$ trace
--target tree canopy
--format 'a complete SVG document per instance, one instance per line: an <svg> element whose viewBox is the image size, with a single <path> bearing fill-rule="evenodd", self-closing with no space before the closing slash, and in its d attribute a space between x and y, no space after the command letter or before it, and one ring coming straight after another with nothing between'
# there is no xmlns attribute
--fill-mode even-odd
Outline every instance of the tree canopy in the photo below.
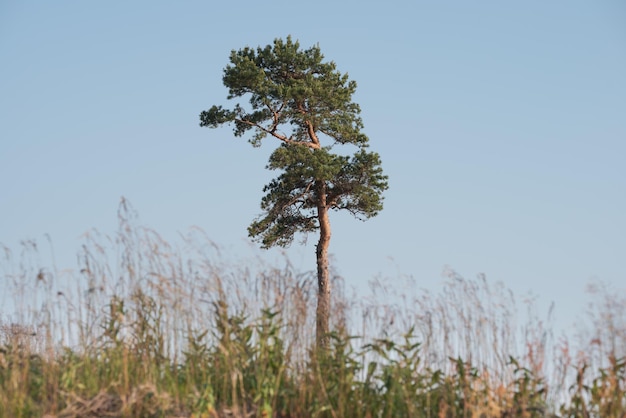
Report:
<svg viewBox="0 0 626 418"><path fill-rule="evenodd" d="M265 215L252 223L248 230L251 236L261 238L262 245L266 248L276 245L285 246L291 242L296 232L311 232L318 228L316 211L319 200L315 186L316 181L326 181L326 205L328 209L338 210L345 209L360 219L365 219L376 215L382 208L382 200L378 192L386 186L378 155L360 149L352 158L333 154L325 148L315 151L302 147L281 146L271 155L268 169L281 170L282 174L263 188L267 193L262 200L261 207L265 211Z"/></svg>
<svg viewBox="0 0 626 418"><path fill-rule="evenodd" d="M382 193L387 187L387 177L383 175L379 155L367 150L369 138L362 132L363 125L358 104L351 101L357 83L338 71L334 62L325 62L318 45L302 51L298 42L288 37L286 41L277 38L272 45L255 49L248 47L230 53L230 63L224 70L223 82L228 89L228 99L248 97L249 107L238 103L230 110L216 105L200 114L201 126L217 127L225 123L234 123L234 136L242 136L251 130L250 142L257 147L265 137L271 136L283 142L270 157L268 169L282 171L280 175L265 186L261 207L265 213L249 227L249 234L267 248L275 245L284 246L291 243L296 232L311 232L318 228L316 212L319 198L315 182L326 182L326 207L333 210L346 210L363 220L376 215L382 208ZM359 148L352 157L332 153L335 144L351 144ZM325 137L329 142L325 146L322 141Z"/></svg>

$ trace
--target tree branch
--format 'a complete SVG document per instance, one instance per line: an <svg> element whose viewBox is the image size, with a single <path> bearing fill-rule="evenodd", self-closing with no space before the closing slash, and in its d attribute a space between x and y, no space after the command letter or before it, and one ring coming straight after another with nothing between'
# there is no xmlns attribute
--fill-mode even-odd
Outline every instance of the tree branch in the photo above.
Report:
<svg viewBox="0 0 626 418"><path fill-rule="evenodd" d="M312 123L310 121L306 121L307 131L308 134L313 144L317 146L311 148L319 149L320 147L320 142L318 136L317 136L314 128Z"/></svg>
<svg viewBox="0 0 626 418"><path fill-rule="evenodd" d="M258 129L268 134L269 134L287 144L294 145L299 145L308 147L312 149L320 149L321 147L318 140L315 142L309 142L297 141L280 134L276 132L276 128L273 124L271 129L267 128L255 122L250 121L245 119L235 118L235 122L241 123Z"/></svg>
<svg viewBox="0 0 626 418"><path fill-rule="evenodd" d="M315 128L310 120L306 120L305 123L308 135L311 140L312 145L311 148L318 149L321 147L319 139L315 131ZM303 115L305 115L308 113L304 106L303 102L299 101L298 100L297 105L298 112Z"/></svg>
<svg viewBox="0 0 626 418"><path fill-rule="evenodd" d="M305 197L310 193L310 190L314 184L313 180L307 184L307 185L303 192L298 194L297 195L292 197L289 201L282 205L279 211L280 212L284 211L284 209L297 203L302 203L303 205L306 204L307 200Z"/></svg>

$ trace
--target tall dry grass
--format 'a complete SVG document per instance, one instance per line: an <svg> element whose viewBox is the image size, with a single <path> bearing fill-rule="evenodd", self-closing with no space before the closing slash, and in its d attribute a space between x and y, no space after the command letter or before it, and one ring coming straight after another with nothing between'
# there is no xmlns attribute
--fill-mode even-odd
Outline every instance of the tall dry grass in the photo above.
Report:
<svg viewBox="0 0 626 418"><path fill-rule="evenodd" d="M575 341L553 335L549 319L536 316L531 303L517 308L515 296L501 284L489 283L483 276L470 281L449 270L441 293L422 291L410 280L372 280L369 295L358 297L348 293L335 274L334 312L330 350L320 352L315 349L315 273L297 273L286 258L280 267L258 261L241 264L226 261L222 253L199 229L192 230L174 247L152 230L136 226L134 213L124 200L119 209L119 231L112 237L92 231L85 235L76 270L60 270L44 263L37 242L24 242L18 254L4 247L2 263L4 306L0 329L0 417L435 417L626 417L625 296L597 284L592 290L594 298L587 314L588 323ZM519 320L523 306L530 315Z"/></svg>

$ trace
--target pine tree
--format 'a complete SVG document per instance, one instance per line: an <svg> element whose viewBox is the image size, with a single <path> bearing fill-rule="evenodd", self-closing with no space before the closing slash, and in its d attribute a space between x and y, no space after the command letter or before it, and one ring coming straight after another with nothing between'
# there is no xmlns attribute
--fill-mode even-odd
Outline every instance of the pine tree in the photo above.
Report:
<svg viewBox="0 0 626 418"><path fill-rule="evenodd" d="M263 188L265 193L261 203L262 214L248 228L249 235L265 248L290 245L297 233L320 232L316 249L318 292L316 319L316 335L318 346L325 347L328 343L330 308L330 285L328 251L331 235L329 210L346 210L359 219L364 220L374 216L382 209L383 193L388 187L387 176L383 174L379 155L368 150L368 137L364 134L359 105L351 101L357 84L337 70L334 62L325 62L318 45L302 51L298 43L289 37L284 41L277 38L272 45L255 49L248 47L230 53L230 63L224 70L223 83L228 89L228 99L248 98L250 103L245 107L238 102L231 110L216 105L200 114L200 126L213 128L229 123L234 125L234 134L239 137L251 132L250 141L254 146L259 146L264 138L273 137L281 143L271 155L266 169L279 171L279 175ZM349 156L333 152L337 148L355 152Z"/></svg>

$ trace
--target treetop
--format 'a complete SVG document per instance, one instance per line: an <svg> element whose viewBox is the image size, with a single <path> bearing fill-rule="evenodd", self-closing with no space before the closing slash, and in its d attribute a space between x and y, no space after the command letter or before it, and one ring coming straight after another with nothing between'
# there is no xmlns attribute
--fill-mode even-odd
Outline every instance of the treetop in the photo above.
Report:
<svg viewBox="0 0 626 418"><path fill-rule="evenodd" d="M251 129L254 133L250 141L256 147L268 134L287 144L299 144L314 149L321 148L320 134L330 138L333 142L344 144L350 143L361 147L366 146L368 139L361 131L363 126L358 104L352 102L352 95L356 89L356 82L349 80L348 75L338 72L334 62L325 62L318 45L302 50L298 42L287 37L286 41L277 38L272 45L255 48L248 47L230 52L230 63L224 70L223 81L228 90L228 99L236 99L246 96L249 100L249 106L245 107L238 102L233 109L225 109L221 106L214 106L200 114L201 126L216 127L225 123L235 123L234 134L241 137Z"/></svg>

